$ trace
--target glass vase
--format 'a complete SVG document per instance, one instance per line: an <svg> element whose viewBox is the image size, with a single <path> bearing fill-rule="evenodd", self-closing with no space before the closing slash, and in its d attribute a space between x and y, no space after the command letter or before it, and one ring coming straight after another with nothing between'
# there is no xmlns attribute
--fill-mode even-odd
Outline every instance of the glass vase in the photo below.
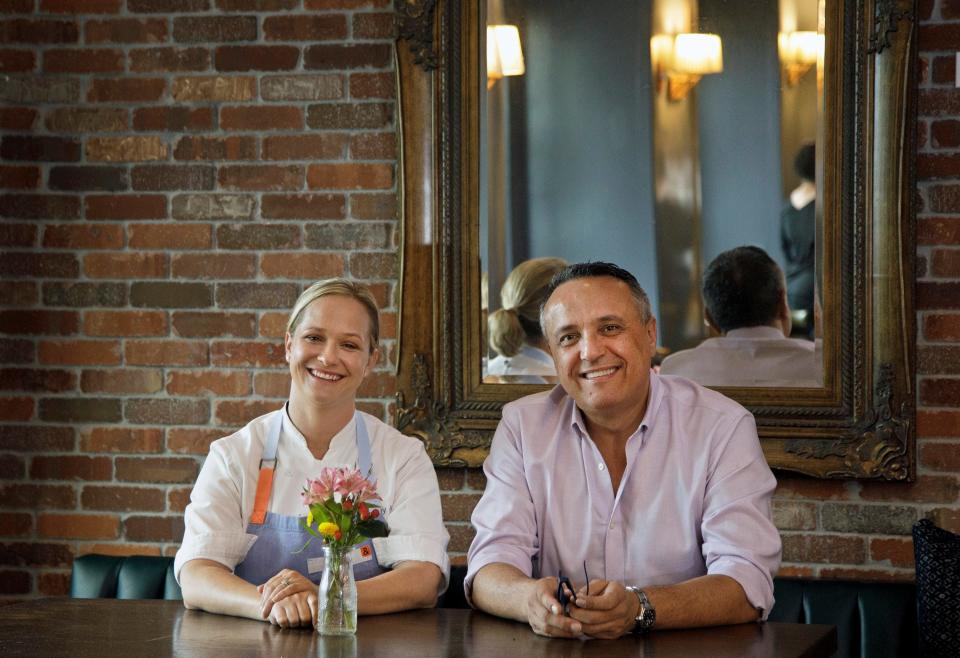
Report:
<svg viewBox="0 0 960 658"><path fill-rule="evenodd" d="M357 616L357 594L356 583L353 572L351 555L352 547L343 547L324 545L323 550L325 561L318 591L318 611L315 625L317 632L323 635L333 635L337 636L352 635L356 634Z"/></svg>

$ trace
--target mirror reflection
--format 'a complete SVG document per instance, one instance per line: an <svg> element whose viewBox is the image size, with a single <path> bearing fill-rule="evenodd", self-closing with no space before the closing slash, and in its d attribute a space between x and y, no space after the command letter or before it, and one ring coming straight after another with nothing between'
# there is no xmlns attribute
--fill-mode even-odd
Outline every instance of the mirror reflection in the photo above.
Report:
<svg viewBox="0 0 960 658"><path fill-rule="evenodd" d="M655 0L651 3L625 3L618 0L485 0L487 24L480 127L480 234L482 330L488 350L483 359L484 382L551 384L552 371L535 321L539 281L561 261L608 260L630 270L647 290L657 319L663 368L712 386L822 386L818 293L820 282L818 251L823 229L817 198L823 58L823 0ZM688 364L708 361L715 367L694 372ZM750 369L729 363L754 363Z"/></svg>

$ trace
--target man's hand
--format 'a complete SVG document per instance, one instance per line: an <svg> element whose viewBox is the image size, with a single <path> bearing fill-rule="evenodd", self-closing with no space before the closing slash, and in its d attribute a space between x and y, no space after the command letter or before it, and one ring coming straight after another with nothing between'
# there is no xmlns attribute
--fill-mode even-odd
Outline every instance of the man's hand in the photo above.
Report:
<svg viewBox="0 0 960 658"><path fill-rule="evenodd" d="M312 605L316 606L316 598L317 586L311 581L298 572L290 569L283 569L264 583L258 586L257 590L260 594L260 611L262 618L270 620L275 623L272 616L274 605L295 594L313 594ZM290 609L287 613L293 613ZM308 599L304 599L305 604Z"/></svg>
<svg viewBox="0 0 960 658"><path fill-rule="evenodd" d="M632 630L639 607L639 601L635 594L627 590L621 583L603 580L594 580L589 583L589 595L585 586L576 593L575 605L570 606L570 618L581 623L583 634L596 638L611 639L617 638Z"/></svg>
<svg viewBox="0 0 960 658"><path fill-rule="evenodd" d="M554 576L535 580L526 601L527 620L533 631L540 635L551 637L564 637L571 638L578 637L581 633L581 623L565 615L561 605L555 596L559 582Z"/></svg>

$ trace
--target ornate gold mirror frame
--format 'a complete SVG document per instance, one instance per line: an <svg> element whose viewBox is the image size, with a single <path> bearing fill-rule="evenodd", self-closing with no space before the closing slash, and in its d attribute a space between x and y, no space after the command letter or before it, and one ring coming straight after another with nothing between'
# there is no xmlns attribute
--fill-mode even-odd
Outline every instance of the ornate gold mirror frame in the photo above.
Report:
<svg viewBox="0 0 960 658"><path fill-rule="evenodd" d="M825 384L821 389L721 388L755 414L765 454L771 467L823 478L911 479L914 469L914 226L912 206L914 151L915 2L898 0L827 1L823 172L824 220L823 277ZM401 129L402 247L396 427L422 440L436 466L479 466L485 457L503 405L538 387L481 383L478 142L481 9L479 0L394 0L400 29L397 47Z"/></svg>

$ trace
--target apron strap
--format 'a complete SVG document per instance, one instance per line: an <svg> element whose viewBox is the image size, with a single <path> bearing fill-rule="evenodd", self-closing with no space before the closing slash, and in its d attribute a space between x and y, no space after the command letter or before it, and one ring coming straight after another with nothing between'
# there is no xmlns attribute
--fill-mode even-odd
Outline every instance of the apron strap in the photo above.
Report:
<svg viewBox="0 0 960 658"><path fill-rule="evenodd" d="M282 425L283 417L286 412L286 405L275 416L271 422L267 442L260 463L260 469L257 484L253 511L249 522L254 525L262 525L265 520L270 499L276 464L276 458Z"/></svg>
<svg viewBox="0 0 960 658"><path fill-rule="evenodd" d="M356 444L358 452L358 469L365 478L369 478L372 472L372 461L370 444L366 425L359 411L355 412Z"/></svg>

